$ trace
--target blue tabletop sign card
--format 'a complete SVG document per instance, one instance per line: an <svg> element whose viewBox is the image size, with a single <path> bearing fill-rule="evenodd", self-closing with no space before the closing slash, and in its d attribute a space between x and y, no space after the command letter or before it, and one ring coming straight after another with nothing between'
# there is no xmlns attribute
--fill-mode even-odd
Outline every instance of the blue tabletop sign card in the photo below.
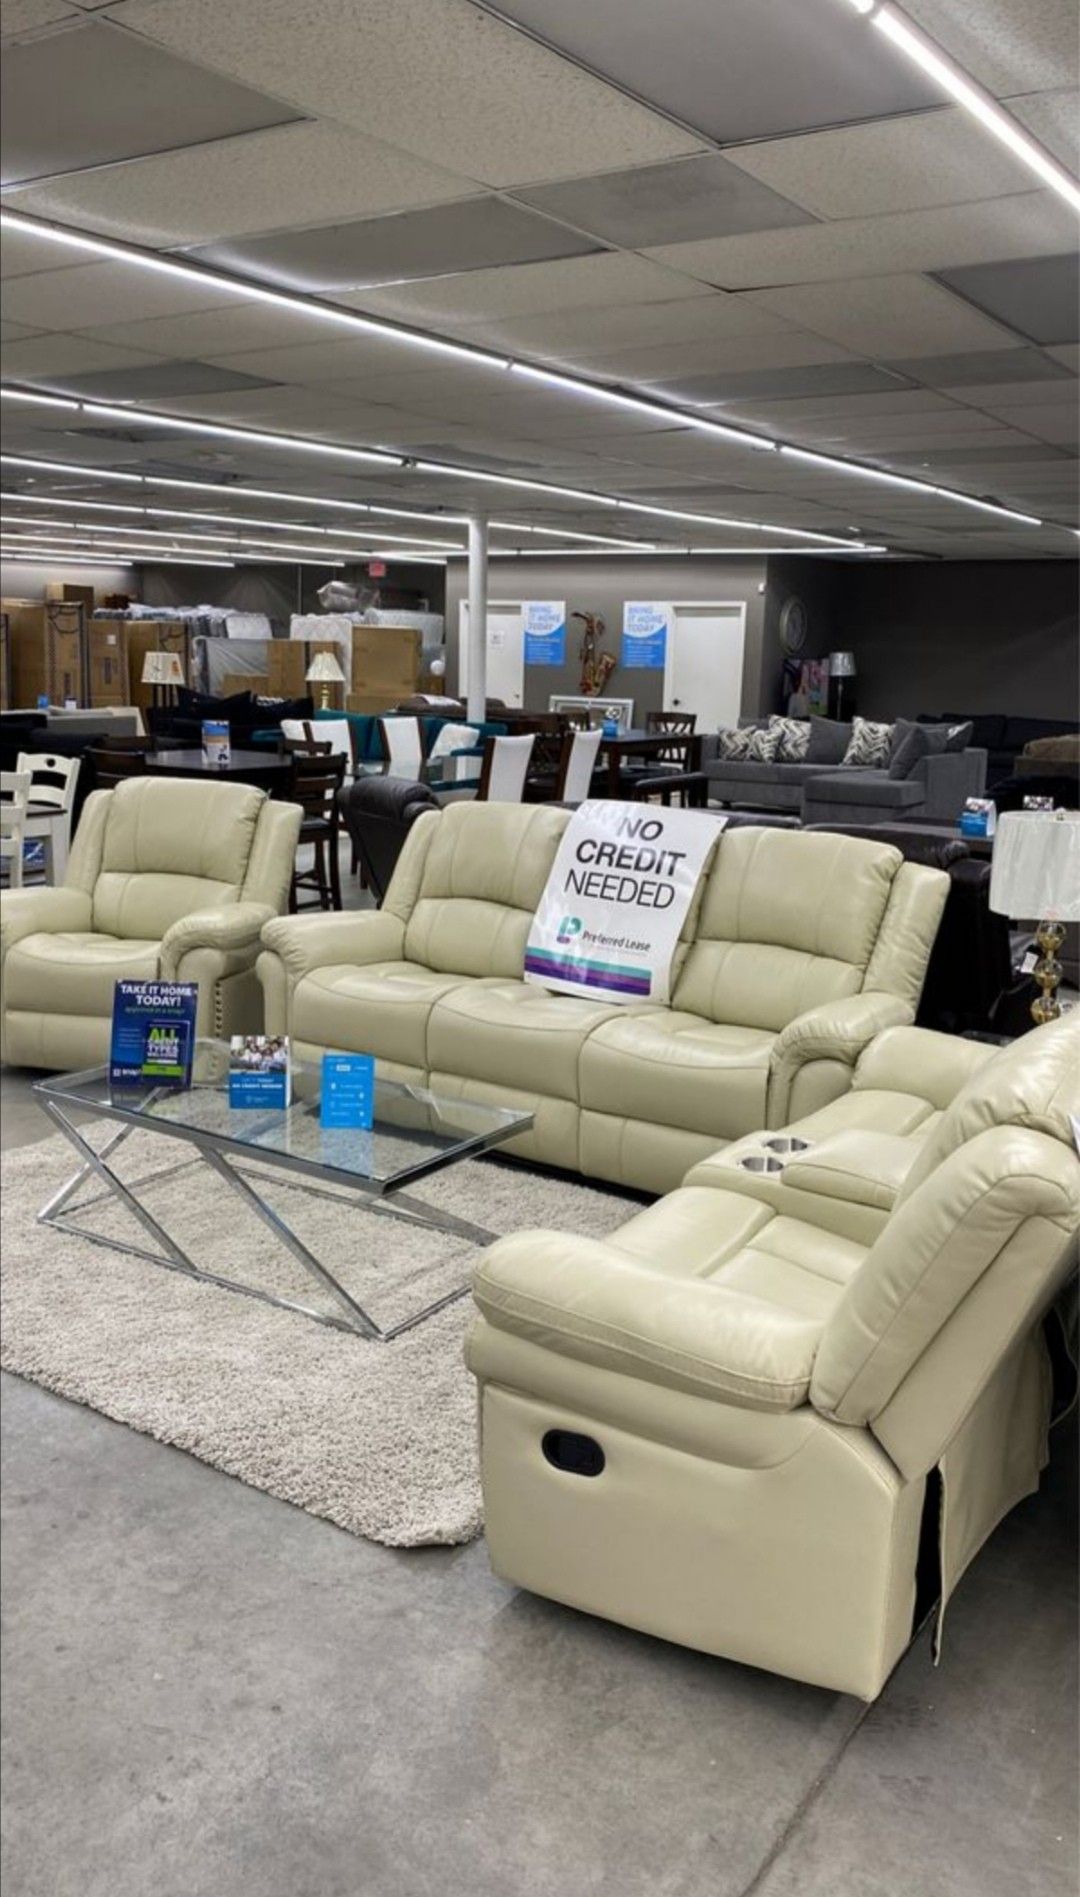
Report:
<svg viewBox="0 0 1080 1897"><path fill-rule="evenodd" d="M371 1129L374 1117L375 1059L369 1055L334 1053L323 1054L320 1123L325 1128L348 1128Z"/></svg>
<svg viewBox="0 0 1080 1897"><path fill-rule="evenodd" d="M230 1057L228 1090L230 1107L236 1109L284 1110L290 1103L290 1052L288 1036L234 1036L230 1040Z"/></svg>
<svg viewBox="0 0 1080 1897"><path fill-rule="evenodd" d="M119 981L115 984L109 1068L111 1085L148 1085L187 1088L191 1084L198 992L197 984L144 981Z"/></svg>

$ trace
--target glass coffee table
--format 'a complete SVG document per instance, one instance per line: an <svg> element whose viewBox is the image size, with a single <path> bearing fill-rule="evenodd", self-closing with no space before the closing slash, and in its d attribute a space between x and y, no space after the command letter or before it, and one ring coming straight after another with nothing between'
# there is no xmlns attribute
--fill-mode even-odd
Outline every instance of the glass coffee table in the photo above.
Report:
<svg viewBox="0 0 1080 1897"><path fill-rule="evenodd" d="M320 1067L309 1063L292 1064L292 1104L283 1110L237 1109L228 1104L228 1045L203 1041L197 1045L191 1089L112 1087L106 1066L38 1081L33 1090L44 1110L77 1151L82 1164L40 1211L37 1220L91 1241L385 1343L468 1293L464 1283L384 1331L260 1194L250 1167L237 1170L238 1158L289 1174L289 1185L349 1207L341 1187L355 1192L363 1209L486 1245L499 1235L413 1198L405 1189L455 1163L493 1149L532 1126L533 1113L444 1097L410 1083L376 1078L373 1128L364 1130L322 1128L319 1115ZM107 1162L133 1132L156 1132L196 1150L176 1168L204 1164L260 1218L337 1304L334 1315L198 1267L137 1196L140 1184L158 1183L164 1173L126 1184ZM93 1231L75 1217L113 1195L154 1240L154 1250ZM97 1150L70 1116L71 1111L116 1123L116 1130ZM88 1198L76 1196L95 1177L106 1189Z"/></svg>

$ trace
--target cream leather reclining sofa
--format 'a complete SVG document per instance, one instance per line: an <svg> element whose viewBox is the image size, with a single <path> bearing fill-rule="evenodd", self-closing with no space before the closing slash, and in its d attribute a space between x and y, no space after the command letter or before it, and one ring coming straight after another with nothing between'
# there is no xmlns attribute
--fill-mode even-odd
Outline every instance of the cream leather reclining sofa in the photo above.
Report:
<svg viewBox="0 0 1080 1897"><path fill-rule="evenodd" d="M261 790L226 783L140 778L86 799L63 885L5 892L0 900L0 1052L9 1063L63 1070L91 1067L108 1059L114 986L117 979L195 981L199 984L198 1035L258 1032L262 1025L262 996L254 970L261 928L287 901L302 813L297 805L271 802Z"/></svg>
<svg viewBox="0 0 1080 1897"><path fill-rule="evenodd" d="M691 1170L684 1185L601 1241L540 1230L502 1239L481 1258L473 1290L480 1312L467 1353L480 1386L483 1485L490 1556L498 1574L536 1592L674 1641L868 1699L876 1695L935 1597L943 1603L1000 1517L1039 1484L1050 1414L1051 1370L1041 1319L1075 1259L1080 1171L1070 1114L1080 1114L1080 1011L996 1051L911 1028L887 1032L858 1060L852 1092L778 1136L759 1132Z"/></svg>
<svg viewBox="0 0 1080 1897"><path fill-rule="evenodd" d="M723 832L684 931L671 1007L553 994L522 979L526 938L569 813L549 806L457 804L417 820L379 912L281 919L266 927L261 962L268 1032L289 1032L297 1054L314 1058L329 1049L374 1053L387 1076L421 1081L446 1094L533 1109L534 1129L508 1149L518 1155L648 1190L669 1190L691 1164L756 1126L781 1126L848 1091L857 1055L883 1028L912 1021L948 886L943 873L905 862L893 846L839 836L747 827Z"/></svg>

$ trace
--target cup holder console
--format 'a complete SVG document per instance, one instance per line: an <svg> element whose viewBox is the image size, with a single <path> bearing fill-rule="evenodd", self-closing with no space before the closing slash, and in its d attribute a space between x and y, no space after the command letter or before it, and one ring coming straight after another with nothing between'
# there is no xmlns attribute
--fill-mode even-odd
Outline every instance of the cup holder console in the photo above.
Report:
<svg viewBox="0 0 1080 1897"><path fill-rule="evenodd" d="M741 1168L756 1174L777 1173L783 1171L783 1162L779 1158L763 1155L749 1155L740 1159L738 1163Z"/></svg>
<svg viewBox="0 0 1080 1897"><path fill-rule="evenodd" d="M762 1151L739 1158L737 1163L740 1168L756 1175L772 1175L782 1173L789 1159L808 1150L813 1142L794 1136L777 1135L762 1140Z"/></svg>
<svg viewBox="0 0 1080 1897"><path fill-rule="evenodd" d="M809 1149L811 1142L798 1137L777 1136L768 1138L764 1142L765 1147L772 1153L785 1156L800 1153Z"/></svg>

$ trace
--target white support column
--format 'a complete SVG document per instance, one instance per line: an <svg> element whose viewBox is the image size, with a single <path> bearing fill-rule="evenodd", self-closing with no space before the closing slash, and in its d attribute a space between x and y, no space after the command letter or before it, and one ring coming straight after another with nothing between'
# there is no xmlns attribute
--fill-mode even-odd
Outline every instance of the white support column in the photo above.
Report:
<svg viewBox="0 0 1080 1897"><path fill-rule="evenodd" d="M487 648L486 631L487 609L488 525L487 515L479 512L468 517L468 677L467 716L470 722L484 721L487 693Z"/></svg>

